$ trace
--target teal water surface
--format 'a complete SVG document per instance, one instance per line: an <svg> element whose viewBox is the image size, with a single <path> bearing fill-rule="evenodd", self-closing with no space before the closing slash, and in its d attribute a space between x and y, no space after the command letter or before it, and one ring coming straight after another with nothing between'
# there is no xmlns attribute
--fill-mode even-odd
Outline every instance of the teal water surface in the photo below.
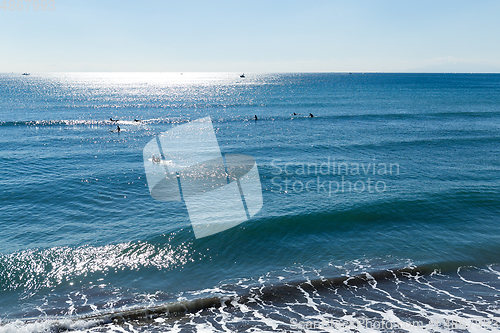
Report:
<svg viewBox="0 0 500 333"><path fill-rule="evenodd" d="M463 294L463 305L452 302L440 308L431 303L417 315L428 321L445 314L464 317L477 310L477 318L496 318L499 307L496 303L500 242L500 74L390 74L360 73L248 74L244 79L233 73L35 73L29 76L0 74L0 84L0 316L7 330L15 320L56 320L81 318L215 296L247 295L260 286L287 285L304 281L408 267L434 267L439 274L430 276L425 288L414 280L402 281L402 289L442 290L433 294L439 304L449 278ZM205 238L195 239L184 202L158 202L149 195L141 149L158 134L179 125L210 115L222 154L250 154L257 162L263 193L263 208L255 217L231 229ZM157 321L152 331L178 327L187 331L207 329L224 330L224 324L237 331L287 328L298 313L304 318L313 314L296 309L287 315L276 310L281 301L288 305L308 302L283 291L291 299L263 302L251 319L232 313L220 320L212 312L198 318L196 323ZM378 309L385 303L367 289L345 303L332 298L328 289L319 292L318 313L326 318L353 316L382 317L390 311ZM394 300L402 291L387 291L399 319L416 315ZM417 307L433 298L424 293L406 294L406 301ZM24 321L18 327L33 330ZM356 309L357 299L367 303ZM489 286L478 292L478 283ZM121 133L112 132L118 123Z"/></svg>

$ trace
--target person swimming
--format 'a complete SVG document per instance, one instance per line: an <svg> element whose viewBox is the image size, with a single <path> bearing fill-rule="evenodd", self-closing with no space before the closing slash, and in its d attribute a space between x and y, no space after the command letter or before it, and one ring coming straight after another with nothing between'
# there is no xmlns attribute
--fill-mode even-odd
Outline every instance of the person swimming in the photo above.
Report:
<svg viewBox="0 0 500 333"><path fill-rule="evenodd" d="M110 117L110 121L115 122L119 121L117 120L118 119L114 120L111 118Z"/></svg>
<svg viewBox="0 0 500 333"><path fill-rule="evenodd" d="M134 122L140 122L141 120L134 119Z"/></svg>

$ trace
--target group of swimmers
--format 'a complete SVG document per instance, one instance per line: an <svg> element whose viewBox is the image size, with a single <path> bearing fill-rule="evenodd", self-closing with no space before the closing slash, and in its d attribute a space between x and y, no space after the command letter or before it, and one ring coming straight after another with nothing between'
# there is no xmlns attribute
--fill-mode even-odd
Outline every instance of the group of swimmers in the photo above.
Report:
<svg viewBox="0 0 500 333"><path fill-rule="evenodd" d="M116 122L120 121L118 119L114 119L110 118L110 121L112 122ZM120 128L118 124L117 127L116 131L119 132L122 130ZM309 117L312 118L314 117L312 113L309 113ZM258 119L257 114L256 116L255 114L254 118L257 122ZM134 119L134 122L140 122L141 120ZM294 112L293 114L294 116L301 115Z"/></svg>
<svg viewBox="0 0 500 333"><path fill-rule="evenodd" d="M118 119L114 119L110 118L110 121L112 122L116 122L120 121ZM120 128L118 124L117 127L116 131L119 132L122 130ZM134 119L134 122L141 122L141 120Z"/></svg>

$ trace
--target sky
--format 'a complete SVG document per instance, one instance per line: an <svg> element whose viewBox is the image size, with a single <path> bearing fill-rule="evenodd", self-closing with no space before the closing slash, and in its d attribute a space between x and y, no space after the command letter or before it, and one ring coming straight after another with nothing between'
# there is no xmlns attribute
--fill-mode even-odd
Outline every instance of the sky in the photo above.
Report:
<svg viewBox="0 0 500 333"><path fill-rule="evenodd" d="M351 1L319 0L298 1L290 0L173 1L83 0L46 0L47 9L43 12L40 0L35 12L35 1L20 0L15 2L19 7L9 6L9 1L0 0L0 63L0 72L239 72L243 73L260 72L500 72L500 1L455 1L435 0L395 1L355 0Z"/></svg>

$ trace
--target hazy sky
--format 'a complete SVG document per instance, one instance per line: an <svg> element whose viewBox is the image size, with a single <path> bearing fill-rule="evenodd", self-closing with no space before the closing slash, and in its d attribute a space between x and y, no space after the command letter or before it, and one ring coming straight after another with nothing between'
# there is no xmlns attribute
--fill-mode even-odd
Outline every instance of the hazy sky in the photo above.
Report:
<svg viewBox="0 0 500 333"><path fill-rule="evenodd" d="M260 72L373 71L396 72L402 71L429 72L500 72L500 1L314 1L254 1L208 1L179 1L55 0L49 5L54 11L33 11L34 0L26 12L27 1L19 0L24 5L22 11L0 8L0 72L93 71L161 71Z"/></svg>

